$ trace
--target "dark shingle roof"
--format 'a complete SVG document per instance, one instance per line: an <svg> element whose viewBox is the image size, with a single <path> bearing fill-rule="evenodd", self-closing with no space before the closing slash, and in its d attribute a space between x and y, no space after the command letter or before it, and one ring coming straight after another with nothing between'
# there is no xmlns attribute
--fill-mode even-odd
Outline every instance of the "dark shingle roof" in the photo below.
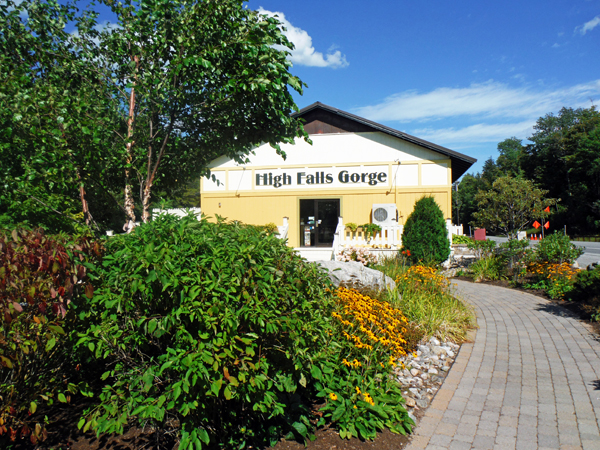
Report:
<svg viewBox="0 0 600 450"><path fill-rule="evenodd" d="M319 119L322 120L328 116L338 124L340 119L344 119L357 125L357 129L352 131L367 131L365 130L379 131L445 155L450 158L452 165L452 182L456 181L461 176L477 161L476 159L430 142L405 133L358 116L332 107L319 102L316 102L291 115L294 117L307 119L314 115L315 112L323 111L327 114L319 114Z"/></svg>

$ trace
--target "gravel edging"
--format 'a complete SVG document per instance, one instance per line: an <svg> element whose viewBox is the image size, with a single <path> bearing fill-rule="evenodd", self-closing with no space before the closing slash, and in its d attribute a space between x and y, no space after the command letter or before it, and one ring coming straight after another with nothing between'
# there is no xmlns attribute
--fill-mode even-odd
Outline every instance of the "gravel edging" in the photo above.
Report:
<svg viewBox="0 0 600 450"><path fill-rule="evenodd" d="M406 408L412 420L417 424L417 416L421 416L424 411L431 403L435 395L442 385L461 347L451 341L441 342L434 337L429 340L420 344L415 352L409 354L398 360L402 363L395 370L396 379L402 385L404 397L406 401Z"/></svg>

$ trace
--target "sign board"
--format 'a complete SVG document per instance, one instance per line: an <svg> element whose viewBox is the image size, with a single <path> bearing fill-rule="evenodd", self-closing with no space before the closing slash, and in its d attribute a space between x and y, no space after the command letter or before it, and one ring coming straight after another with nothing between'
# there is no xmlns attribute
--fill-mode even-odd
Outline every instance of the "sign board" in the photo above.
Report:
<svg viewBox="0 0 600 450"><path fill-rule="evenodd" d="M339 188L363 188L389 186L388 168L386 164L381 166L351 167L305 168L254 170L254 187L261 190L284 189Z"/></svg>

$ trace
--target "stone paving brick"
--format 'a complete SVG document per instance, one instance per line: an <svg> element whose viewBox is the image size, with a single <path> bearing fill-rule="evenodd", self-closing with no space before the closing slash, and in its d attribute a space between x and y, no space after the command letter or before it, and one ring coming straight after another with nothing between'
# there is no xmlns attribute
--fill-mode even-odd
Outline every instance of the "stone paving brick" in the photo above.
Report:
<svg viewBox="0 0 600 450"><path fill-rule="evenodd" d="M600 344L585 326L568 314L555 315L557 307L547 308L545 300L525 293L492 286L454 281L458 294L476 307L479 330L471 334L473 343L463 344L454 364L424 417L418 425L407 450L426 449L522 449L526 450L559 449L600 449L600 431L598 427L600 416L600 392L596 391L594 382L600 378Z"/></svg>
<svg viewBox="0 0 600 450"><path fill-rule="evenodd" d="M457 442L456 440L451 442L450 446L447 448L450 450L469 450L473 447L471 447L471 443L469 443L458 441Z"/></svg>

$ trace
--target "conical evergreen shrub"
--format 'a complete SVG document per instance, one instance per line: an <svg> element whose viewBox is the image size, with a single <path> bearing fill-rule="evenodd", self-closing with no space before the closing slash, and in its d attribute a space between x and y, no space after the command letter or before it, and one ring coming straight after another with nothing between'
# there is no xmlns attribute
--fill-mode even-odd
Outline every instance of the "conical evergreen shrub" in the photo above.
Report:
<svg viewBox="0 0 600 450"><path fill-rule="evenodd" d="M423 197L415 203L414 209L406 221L403 232L402 239L403 246L401 250L407 254L411 262L416 263L423 263L429 265L439 264L445 261L450 255L450 243L448 237L448 233L443 214L440 208L433 197Z"/></svg>

